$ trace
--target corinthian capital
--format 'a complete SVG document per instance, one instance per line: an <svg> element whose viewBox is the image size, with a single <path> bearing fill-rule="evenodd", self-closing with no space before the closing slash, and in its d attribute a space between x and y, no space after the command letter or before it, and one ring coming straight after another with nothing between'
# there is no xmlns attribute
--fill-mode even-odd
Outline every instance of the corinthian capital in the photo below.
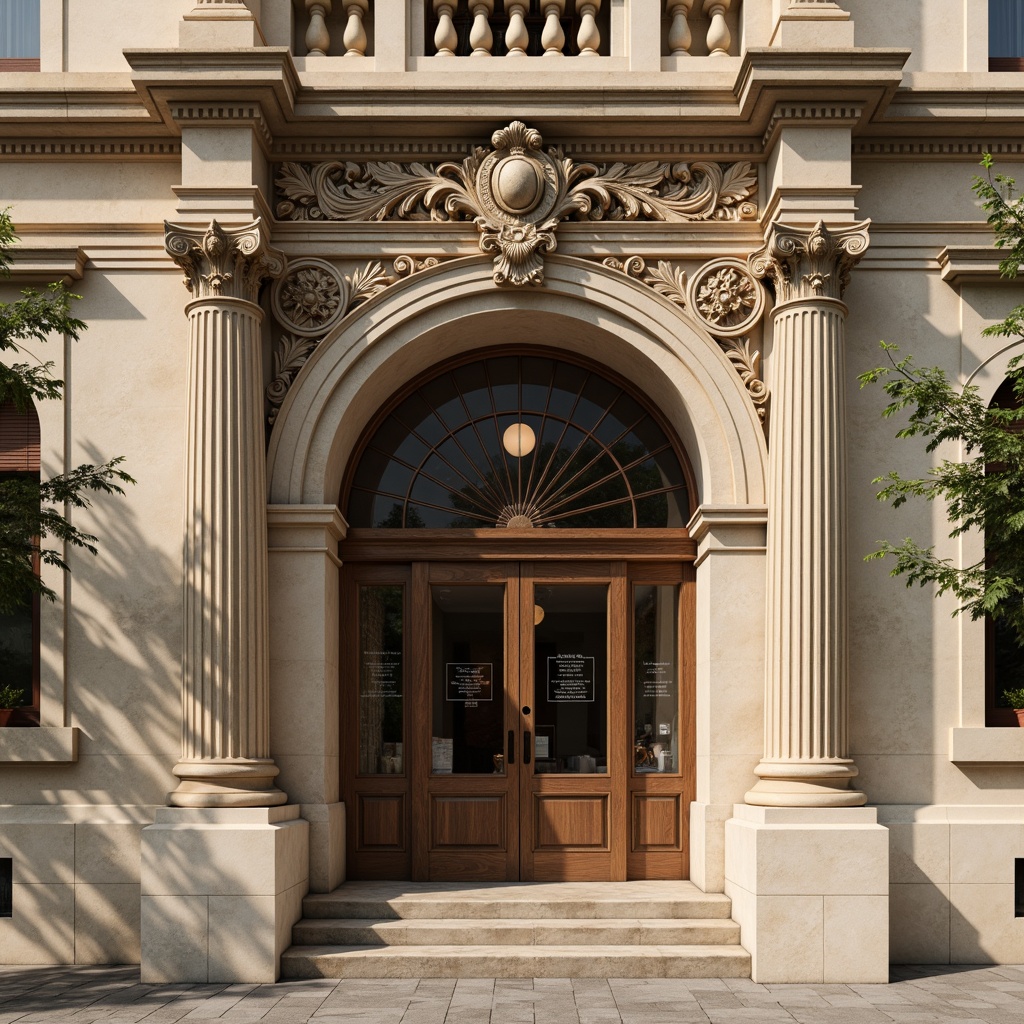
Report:
<svg viewBox="0 0 1024 1024"><path fill-rule="evenodd" d="M867 249L869 242L868 229L870 221L829 229L820 221L812 227L777 224L771 225L765 246L749 258L748 265L755 278L771 278L778 303L802 299L824 298L841 299L849 280L851 270Z"/></svg>
<svg viewBox="0 0 1024 1024"><path fill-rule="evenodd" d="M225 229L214 220L208 228L165 223L165 248L172 258L185 272L185 283L194 298L213 298L230 297L256 302L261 281L269 277L278 277L283 273L286 261L282 252L269 246L260 218L242 227Z"/></svg>

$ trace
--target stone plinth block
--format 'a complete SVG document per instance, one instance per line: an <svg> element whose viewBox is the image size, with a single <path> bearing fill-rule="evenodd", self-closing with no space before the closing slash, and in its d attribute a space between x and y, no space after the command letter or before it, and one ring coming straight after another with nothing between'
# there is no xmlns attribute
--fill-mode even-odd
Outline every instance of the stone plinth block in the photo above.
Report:
<svg viewBox="0 0 1024 1024"><path fill-rule="evenodd" d="M270 983L278 979L281 952L290 944L290 928L301 915L301 902L308 889L309 826L294 805L267 808L216 809L160 808L154 824L142 830L141 907L141 950L142 980L147 983L187 982Z"/></svg>
<svg viewBox="0 0 1024 1024"><path fill-rule="evenodd" d="M751 953L753 981L760 983L887 983L889 959L888 893L889 889L888 830L877 822L874 808L789 809L737 805L725 828L725 892L733 901L733 917L741 926L741 944Z"/></svg>

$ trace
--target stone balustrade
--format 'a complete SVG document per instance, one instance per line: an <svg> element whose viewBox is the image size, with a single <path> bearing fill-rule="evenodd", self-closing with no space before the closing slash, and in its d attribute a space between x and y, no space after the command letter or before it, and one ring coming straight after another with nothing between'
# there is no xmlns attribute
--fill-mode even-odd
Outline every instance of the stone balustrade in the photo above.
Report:
<svg viewBox="0 0 1024 1024"><path fill-rule="evenodd" d="M629 38L634 9L645 2L655 8L643 16L642 25L653 25L650 16L661 19L661 53L664 58L737 56L743 0L638 0L614 10L612 0L406 0L409 9L403 10L409 30L410 58L495 57L516 59L529 56L550 58L623 56L624 41ZM383 0L303 0L295 37L307 56L369 57L385 48L379 32L393 33L397 27ZM382 9L375 29L375 6Z"/></svg>

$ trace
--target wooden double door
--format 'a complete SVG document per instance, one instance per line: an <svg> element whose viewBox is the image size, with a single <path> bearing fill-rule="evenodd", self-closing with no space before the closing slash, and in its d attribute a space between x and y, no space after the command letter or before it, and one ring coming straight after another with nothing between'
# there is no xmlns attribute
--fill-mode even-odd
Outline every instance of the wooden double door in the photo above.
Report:
<svg viewBox="0 0 1024 1024"><path fill-rule="evenodd" d="M354 565L343 571L342 780L348 819L349 877L431 880L607 880L687 877L688 804L693 797L693 568L688 564L499 561L487 563L419 562L406 565Z"/></svg>

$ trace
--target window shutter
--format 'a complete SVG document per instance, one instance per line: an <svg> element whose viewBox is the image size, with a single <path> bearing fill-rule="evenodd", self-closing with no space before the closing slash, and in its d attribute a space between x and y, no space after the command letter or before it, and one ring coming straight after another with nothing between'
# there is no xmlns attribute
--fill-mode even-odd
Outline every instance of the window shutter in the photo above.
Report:
<svg viewBox="0 0 1024 1024"><path fill-rule="evenodd" d="M0 406L0 472L27 472L38 473L40 468L40 432L38 418L34 409L30 407L24 412L19 412L12 402Z"/></svg>

